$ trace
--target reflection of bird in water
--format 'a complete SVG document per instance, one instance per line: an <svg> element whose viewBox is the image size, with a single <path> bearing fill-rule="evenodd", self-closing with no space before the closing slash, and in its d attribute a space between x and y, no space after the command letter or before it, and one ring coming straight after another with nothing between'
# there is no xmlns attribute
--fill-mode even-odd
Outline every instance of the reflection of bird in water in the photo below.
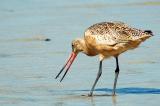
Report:
<svg viewBox="0 0 160 106"><path fill-rule="evenodd" d="M99 69L96 80L95 81L90 92L89 96L92 96L93 92L97 82L100 77L102 73L102 62L103 60L112 56L115 57L116 61L115 77L114 82L113 91L113 95L115 95L115 92L119 71L118 56L122 53L128 50L133 49L139 46L139 44L147 39L152 36L153 36L152 31L148 30L141 30L134 28L131 27L121 22L101 22L103 23L98 23L93 25L86 30L84 34L84 38L82 40L81 38L73 40L72 43L72 53L69 59L62 69L58 74L56 77L57 79L59 76L66 66L67 66L66 72L64 74L61 80L62 81L69 69L74 60L79 52L83 52L85 54L89 56L92 56L99 55L99 59L100 61L99 65Z"/></svg>

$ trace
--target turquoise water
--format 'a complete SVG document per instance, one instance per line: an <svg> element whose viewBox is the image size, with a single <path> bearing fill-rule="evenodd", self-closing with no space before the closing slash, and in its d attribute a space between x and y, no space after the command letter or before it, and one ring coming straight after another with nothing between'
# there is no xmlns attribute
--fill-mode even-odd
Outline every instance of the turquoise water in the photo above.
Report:
<svg viewBox="0 0 160 106"><path fill-rule="evenodd" d="M101 106L105 105L112 106L152 106L159 105L160 93L160 64L159 60L160 56L160 28L160 2L157 0L153 1L143 0L122 0L117 2L116 0L95 0L91 1L79 0L75 1L71 0L56 1L52 0L1 0L0 7L0 65L0 105L3 106L79 106ZM119 57L120 67L120 74L117 87L117 97L107 96L96 96L92 98L80 95L84 95L88 94L97 74L98 66L98 57L88 57L83 54L79 54L76 60L73 64L70 71L62 83L54 79L68 57L71 51L71 41L76 38L83 37L84 30L91 25L103 21L122 21L137 28L144 29L150 29L154 32L155 36L147 40L138 48L134 50L126 52ZM111 94L112 90L114 76L115 64L114 58L111 58L103 62L103 74L96 87L95 94ZM45 42L45 38L50 38L51 42Z"/></svg>

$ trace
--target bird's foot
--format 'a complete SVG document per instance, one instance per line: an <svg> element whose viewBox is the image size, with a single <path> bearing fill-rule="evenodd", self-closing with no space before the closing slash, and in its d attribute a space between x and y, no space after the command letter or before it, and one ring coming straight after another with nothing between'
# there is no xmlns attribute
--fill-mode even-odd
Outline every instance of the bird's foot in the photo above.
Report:
<svg viewBox="0 0 160 106"><path fill-rule="evenodd" d="M89 92L88 97L92 97L93 95L94 94L90 93Z"/></svg>
<svg viewBox="0 0 160 106"><path fill-rule="evenodd" d="M113 96L117 96L114 92L112 95Z"/></svg>

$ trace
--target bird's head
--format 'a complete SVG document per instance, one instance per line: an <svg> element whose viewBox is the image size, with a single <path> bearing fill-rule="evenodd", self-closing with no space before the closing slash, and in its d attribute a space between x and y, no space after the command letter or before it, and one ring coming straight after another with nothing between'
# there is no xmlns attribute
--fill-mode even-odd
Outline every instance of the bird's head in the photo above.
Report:
<svg viewBox="0 0 160 106"><path fill-rule="evenodd" d="M60 81L61 82L67 73L70 68L78 53L83 51L84 45L84 40L82 39L76 39L72 41L72 52L68 60L64 66L62 68L56 77L57 79L59 76L65 68L66 66L66 70Z"/></svg>
<svg viewBox="0 0 160 106"><path fill-rule="evenodd" d="M76 53L77 54L82 51L83 51L84 45L84 40L80 39L76 39L72 41L72 52Z"/></svg>

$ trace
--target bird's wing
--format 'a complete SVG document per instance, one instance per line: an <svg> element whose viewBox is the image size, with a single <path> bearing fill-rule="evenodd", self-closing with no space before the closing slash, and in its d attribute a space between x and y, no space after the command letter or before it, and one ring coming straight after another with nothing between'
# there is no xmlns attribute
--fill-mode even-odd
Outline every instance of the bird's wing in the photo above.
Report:
<svg viewBox="0 0 160 106"><path fill-rule="evenodd" d="M133 28L129 27L129 26L122 22L104 22L96 24L95 24L88 28L85 33L85 37L92 37L92 39L95 39L98 44L101 44L114 45L118 43L126 43L130 41L136 40L136 39L140 38L140 37L144 32L140 30Z"/></svg>

